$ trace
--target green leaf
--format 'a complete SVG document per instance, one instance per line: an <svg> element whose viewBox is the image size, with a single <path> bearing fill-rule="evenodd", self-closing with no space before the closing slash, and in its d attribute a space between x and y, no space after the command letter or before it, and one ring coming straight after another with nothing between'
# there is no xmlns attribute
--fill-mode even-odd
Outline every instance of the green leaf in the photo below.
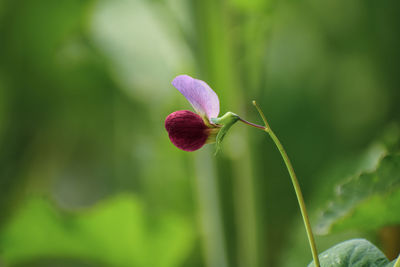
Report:
<svg viewBox="0 0 400 267"><path fill-rule="evenodd" d="M364 267L362 266L375 267L386 266L390 262L381 251L376 247L368 241L364 239L353 239L340 243L320 254L319 257L321 267ZM313 261L307 267L311 267L315 266Z"/></svg>
<svg viewBox="0 0 400 267"><path fill-rule="evenodd" d="M396 259L394 260L391 262L390 262L383 267L393 267L395 265L396 261Z"/></svg>
<svg viewBox="0 0 400 267"><path fill-rule="evenodd" d="M400 213L395 211L400 210L400 155L389 155L382 158L378 164L376 169L372 171L362 173L351 178L337 187L335 197L321 215L316 230L319 234L325 234L330 232L348 229L369 230L377 229L388 224L393 224L400 223Z"/></svg>
<svg viewBox="0 0 400 267"><path fill-rule="evenodd" d="M101 263L111 266L158 266L163 267L176 266L182 263L192 247L194 238L193 230L185 220L175 215L167 214L156 216L150 216L149 212L139 200L131 195L121 195L99 203L91 209L78 213L62 212L48 201L40 198L31 199L12 219L0 234L0 247L1 257L5 264L13 265L18 263L32 261L43 258L72 258Z"/></svg>

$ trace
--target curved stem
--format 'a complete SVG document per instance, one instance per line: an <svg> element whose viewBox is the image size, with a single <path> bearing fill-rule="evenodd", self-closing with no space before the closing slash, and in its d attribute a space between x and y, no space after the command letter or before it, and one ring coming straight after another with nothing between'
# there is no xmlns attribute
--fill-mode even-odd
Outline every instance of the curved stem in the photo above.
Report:
<svg viewBox="0 0 400 267"><path fill-rule="evenodd" d="M252 101L252 102L254 106L255 106L261 117L264 123L266 128L269 129L270 129L270 127L265 116L263 112L257 104L255 100Z"/></svg>
<svg viewBox="0 0 400 267"><path fill-rule="evenodd" d="M238 117L239 120L244 123L250 126L263 130L265 130L266 127L259 125L246 121L248 120L241 119L243 118Z"/></svg>
<svg viewBox="0 0 400 267"><path fill-rule="evenodd" d="M320 266L318 255L314 238L311 226L307 212L304 200L298 180L295 173L292 165L287 154L282 145L277 137L271 129L264 129L270 136L279 150L288 170L290 176L293 184L298 201L303 219L306 230L314 261L316 267Z"/></svg>
<svg viewBox="0 0 400 267"><path fill-rule="evenodd" d="M253 101L253 104L257 109L265 124L264 131L268 133L278 149L284 161L290 176L297 198L300 208L307 234L309 243L314 261L315 267L320 267L318 255L316 245L312 231L304 200L298 180L294 171L293 167L285 150L283 146L277 137L274 133L269 126L265 116L255 101ZM394 267L400 267L400 259L395 263L399 265Z"/></svg>

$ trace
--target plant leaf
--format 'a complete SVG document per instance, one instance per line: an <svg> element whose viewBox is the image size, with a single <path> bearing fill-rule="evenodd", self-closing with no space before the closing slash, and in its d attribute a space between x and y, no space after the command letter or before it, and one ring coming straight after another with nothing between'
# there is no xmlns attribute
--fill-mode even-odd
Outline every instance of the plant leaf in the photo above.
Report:
<svg viewBox="0 0 400 267"><path fill-rule="evenodd" d="M384 267L393 267L395 265L396 261L396 259L392 261L385 265Z"/></svg>
<svg viewBox="0 0 400 267"><path fill-rule="evenodd" d="M321 215L316 230L320 234L325 234L334 231L349 229L370 230L377 229L388 224L393 224L400 223L400 213L396 212L400 209L400 155L389 155L382 158L378 164L376 169L370 172L365 172L355 176L337 187L335 197Z"/></svg>
<svg viewBox="0 0 400 267"><path fill-rule="evenodd" d="M353 239L340 243L320 254L319 257L321 267L360 267L364 266L373 267L379 267L388 266L389 261L381 251L376 247L368 241L364 239ZM311 262L307 267L315 267L314 262Z"/></svg>

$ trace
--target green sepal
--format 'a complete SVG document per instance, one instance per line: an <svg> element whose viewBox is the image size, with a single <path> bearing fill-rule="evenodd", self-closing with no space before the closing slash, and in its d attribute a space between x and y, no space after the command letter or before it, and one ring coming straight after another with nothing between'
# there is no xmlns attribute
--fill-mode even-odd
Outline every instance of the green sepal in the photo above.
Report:
<svg viewBox="0 0 400 267"><path fill-rule="evenodd" d="M216 137L216 150L215 154L217 154L221 148L221 144L223 139L230 128L239 120L239 116L231 112L227 112L227 113L222 116L222 117L217 118L213 118L212 117L211 122L215 124L222 125Z"/></svg>

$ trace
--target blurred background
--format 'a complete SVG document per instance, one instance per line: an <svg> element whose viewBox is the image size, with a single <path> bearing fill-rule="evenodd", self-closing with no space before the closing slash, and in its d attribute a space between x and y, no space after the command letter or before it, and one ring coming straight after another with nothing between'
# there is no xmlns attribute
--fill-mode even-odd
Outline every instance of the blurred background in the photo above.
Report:
<svg viewBox="0 0 400 267"><path fill-rule="evenodd" d="M292 185L279 153L267 135L260 131L238 124L227 134L220 153L214 157L214 144L192 153L181 151L172 145L164 128L164 118L174 110L191 109L190 105L170 83L178 74L187 74L207 82L219 95L222 114L230 110L255 123L262 123L250 101L256 99L268 118L271 126L286 148L299 178L313 225L318 223L318 215L333 195L335 184L361 170L365 152L390 127L400 121L400 33L400 2L396 0L306 0L302 1L250 0L0 0L0 266L176 266L215 267L304 266L312 260ZM341 241L355 237L367 238L393 258L400 250L400 232L398 227L371 230L348 229L317 237L318 249L322 251ZM372 159L383 152L372 150ZM387 243L382 231L393 238Z"/></svg>

